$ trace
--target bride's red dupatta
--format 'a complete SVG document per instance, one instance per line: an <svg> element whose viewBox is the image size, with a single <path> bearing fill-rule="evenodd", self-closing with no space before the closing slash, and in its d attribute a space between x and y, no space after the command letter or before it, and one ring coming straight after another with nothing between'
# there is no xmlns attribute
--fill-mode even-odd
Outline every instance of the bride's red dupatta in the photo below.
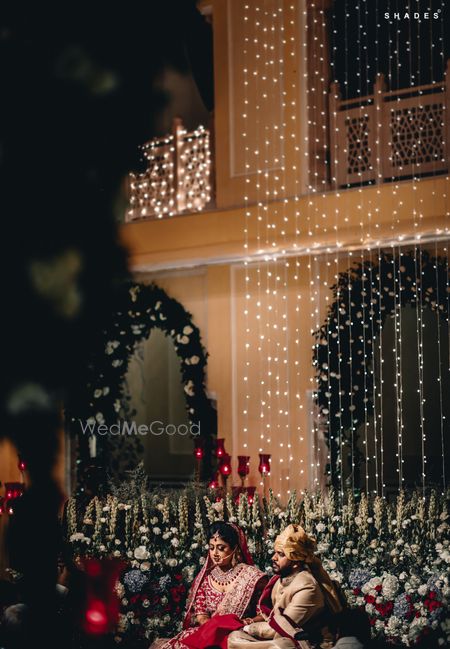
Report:
<svg viewBox="0 0 450 649"><path fill-rule="evenodd" d="M185 644L191 649L204 649L207 647L219 647L222 649L227 649L227 643L229 634L233 631L242 628L245 624L236 614L227 614L225 615L215 615L209 620L188 636L183 639L183 644Z"/></svg>

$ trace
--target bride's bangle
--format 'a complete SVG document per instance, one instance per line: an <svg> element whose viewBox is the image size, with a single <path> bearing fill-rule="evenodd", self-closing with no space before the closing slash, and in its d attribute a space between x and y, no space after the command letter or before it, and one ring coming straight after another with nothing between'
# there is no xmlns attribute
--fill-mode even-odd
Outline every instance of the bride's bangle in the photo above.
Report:
<svg viewBox="0 0 450 649"><path fill-rule="evenodd" d="M196 616L196 620L199 625L209 620L209 616L206 614L200 614Z"/></svg>

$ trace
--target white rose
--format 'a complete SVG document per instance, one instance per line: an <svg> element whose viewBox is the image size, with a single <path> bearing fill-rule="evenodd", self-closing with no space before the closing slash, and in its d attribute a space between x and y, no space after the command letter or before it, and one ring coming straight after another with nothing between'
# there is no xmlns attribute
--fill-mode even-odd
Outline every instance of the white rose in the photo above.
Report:
<svg viewBox="0 0 450 649"><path fill-rule="evenodd" d="M139 560L146 560L148 559L150 555L145 546L139 546L135 549L134 553L134 557Z"/></svg>
<svg viewBox="0 0 450 649"><path fill-rule="evenodd" d="M153 534L156 535L160 535L161 533L161 529L158 527L154 527L153 530Z"/></svg>

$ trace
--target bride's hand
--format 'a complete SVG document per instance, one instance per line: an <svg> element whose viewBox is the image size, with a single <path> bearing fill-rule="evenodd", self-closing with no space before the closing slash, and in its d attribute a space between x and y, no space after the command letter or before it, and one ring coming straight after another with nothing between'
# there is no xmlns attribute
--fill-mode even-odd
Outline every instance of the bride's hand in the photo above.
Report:
<svg viewBox="0 0 450 649"><path fill-rule="evenodd" d="M203 625L204 624L209 620L209 616L204 614L202 615L198 615L196 619L199 626Z"/></svg>
<svg viewBox="0 0 450 649"><path fill-rule="evenodd" d="M243 618L243 620L242 620L245 624L246 625L252 624L254 622L253 618L249 617L245 617L247 618Z"/></svg>

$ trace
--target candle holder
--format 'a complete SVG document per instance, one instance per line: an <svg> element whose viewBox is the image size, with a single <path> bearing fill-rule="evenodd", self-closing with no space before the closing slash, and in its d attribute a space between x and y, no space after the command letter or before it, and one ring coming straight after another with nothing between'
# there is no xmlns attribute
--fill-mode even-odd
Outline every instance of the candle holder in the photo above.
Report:
<svg viewBox="0 0 450 649"><path fill-rule="evenodd" d="M255 499L256 486L247 486L246 489L248 500L249 505L252 505Z"/></svg>
<svg viewBox="0 0 450 649"><path fill-rule="evenodd" d="M249 464L250 456L238 455L238 468L237 470L239 477L240 475L242 487L244 487L246 478L249 473Z"/></svg>
<svg viewBox="0 0 450 649"><path fill-rule="evenodd" d="M227 455L226 451L224 446L225 440L224 438L217 438L216 443L216 457L220 459Z"/></svg>
<svg viewBox="0 0 450 649"><path fill-rule="evenodd" d="M213 476L211 480L208 485L209 490L210 489L214 489L215 490L219 488L219 473L220 472L216 471Z"/></svg>
<svg viewBox="0 0 450 649"><path fill-rule="evenodd" d="M266 479L269 474L270 476L270 469L271 469L270 465L271 455L269 454L259 454L259 462L258 471L260 472L263 482L263 491L265 496L266 488Z"/></svg>
<svg viewBox="0 0 450 649"><path fill-rule="evenodd" d="M227 492L227 482L228 478L231 474L231 457L228 453L224 453L221 458L221 461L219 467L219 471L222 477L223 485L225 493Z"/></svg>
<svg viewBox="0 0 450 649"><path fill-rule="evenodd" d="M6 482L5 485L5 489L4 508L7 513L11 515L14 513L14 507L15 501L23 495L24 491L24 484L20 482Z"/></svg>
<svg viewBox="0 0 450 649"><path fill-rule="evenodd" d="M239 504L239 501L242 494L244 494L247 496L248 504L252 505L254 501L256 488L255 486L249 486L245 487L239 486L232 486L232 493L233 501L237 504Z"/></svg>
<svg viewBox="0 0 450 649"><path fill-rule="evenodd" d="M197 444L194 449L194 456L196 461L195 465L194 480L197 484L200 482L201 468L201 464L204 454L203 448L201 444Z"/></svg>

